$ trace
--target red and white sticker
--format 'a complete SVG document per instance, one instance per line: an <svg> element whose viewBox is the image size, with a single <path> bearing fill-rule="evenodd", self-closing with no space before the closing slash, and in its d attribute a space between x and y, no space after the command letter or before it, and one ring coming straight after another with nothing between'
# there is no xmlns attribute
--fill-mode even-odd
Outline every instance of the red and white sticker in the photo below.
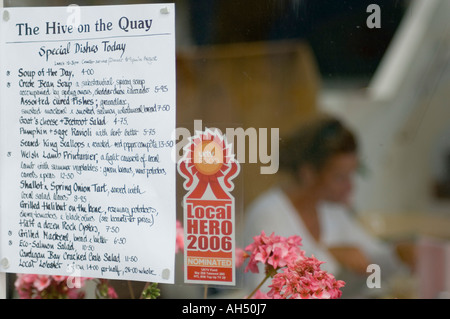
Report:
<svg viewBox="0 0 450 319"><path fill-rule="evenodd" d="M184 155L178 164L178 171L185 178L184 187L187 191L183 200L185 248L184 253L184 275L186 283L212 284L223 285L235 285L235 200L231 193L235 185L230 181L239 174L240 167L233 154L231 146L219 132L207 130L204 132L196 135L184 149Z"/></svg>

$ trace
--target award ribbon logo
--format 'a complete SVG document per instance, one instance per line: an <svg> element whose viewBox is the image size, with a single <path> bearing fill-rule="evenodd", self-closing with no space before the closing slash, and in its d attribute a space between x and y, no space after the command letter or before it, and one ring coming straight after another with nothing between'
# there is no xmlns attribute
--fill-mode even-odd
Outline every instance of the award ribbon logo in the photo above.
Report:
<svg viewBox="0 0 450 319"><path fill-rule="evenodd" d="M184 147L184 154L178 164L178 172L186 179L183 185L187 192L183 199L185 243L184 257L185 265L185 283L235 285L235 200L231 193L234 188L232 181L239 173L240 165L235 159L231 146L219 132L208 129L191 138L189 143Z"/></svg>

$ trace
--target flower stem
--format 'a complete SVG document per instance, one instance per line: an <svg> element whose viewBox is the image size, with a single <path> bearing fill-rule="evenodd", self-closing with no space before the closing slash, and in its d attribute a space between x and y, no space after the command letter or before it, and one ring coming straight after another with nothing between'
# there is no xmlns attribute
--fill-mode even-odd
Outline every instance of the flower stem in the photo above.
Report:
<svg viewBox="0 0 450 319"><path fill-rule="evenodd" d="M208 285L204 285L204 294L203 299L207 299L208 289Z"/></svg>
<svg viewBox="0 0 450 319"><path fill-rule="evenodd" d="M130 281L128 280L127 279L127 283L131 298L131 299L135 299L135 297L133 289Z"/></svg>
<svg viewBox="0 0 450 319"><path fill-rule="evenodd" d="M250 294L246 299L251 299L251 298L261 287L270 276L271 278L271 274L269 273L267 273L265 277L259 284Z"/></svg>
<svg viewBox="0 0 450 319"><path fill-rule="evenodd" d="M144 294L146 290L147 292L147 289L150 284L149 282L145 282L147 283L145 284L140 296L140 299L144 299Z"/></svg>

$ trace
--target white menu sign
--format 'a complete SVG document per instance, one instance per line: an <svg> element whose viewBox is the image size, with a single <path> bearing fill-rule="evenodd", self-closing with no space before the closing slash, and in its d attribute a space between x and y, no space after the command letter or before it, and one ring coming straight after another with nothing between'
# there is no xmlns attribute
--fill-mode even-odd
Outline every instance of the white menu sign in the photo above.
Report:
<svg viewBox="0 0 450 319"><path fill-rule="evenodd" d="M1 16L0 131L0 219L0 272L64 275L174 283L174 274L176 215L175 194L176 167L173 158L176 105L175 68L175 9L173 4L148 4L144 5L70 7L4 8Z"/></svg>

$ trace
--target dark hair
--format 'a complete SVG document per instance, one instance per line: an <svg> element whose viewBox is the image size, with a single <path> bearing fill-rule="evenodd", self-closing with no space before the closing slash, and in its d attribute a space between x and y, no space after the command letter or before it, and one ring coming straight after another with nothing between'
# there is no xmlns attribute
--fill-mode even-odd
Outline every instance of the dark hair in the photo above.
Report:
<svg viewBox="0 0 450 319"><path fill-rule="evenodd" d="M358 148L356 139L353 133L336 118L329 116L318 116L305 123L291 136L282 140L280 144L280 168L293 173L297 173L301 166L308 164L317 169L319 171L332 156L343 153L356 153Z"/></svg>

